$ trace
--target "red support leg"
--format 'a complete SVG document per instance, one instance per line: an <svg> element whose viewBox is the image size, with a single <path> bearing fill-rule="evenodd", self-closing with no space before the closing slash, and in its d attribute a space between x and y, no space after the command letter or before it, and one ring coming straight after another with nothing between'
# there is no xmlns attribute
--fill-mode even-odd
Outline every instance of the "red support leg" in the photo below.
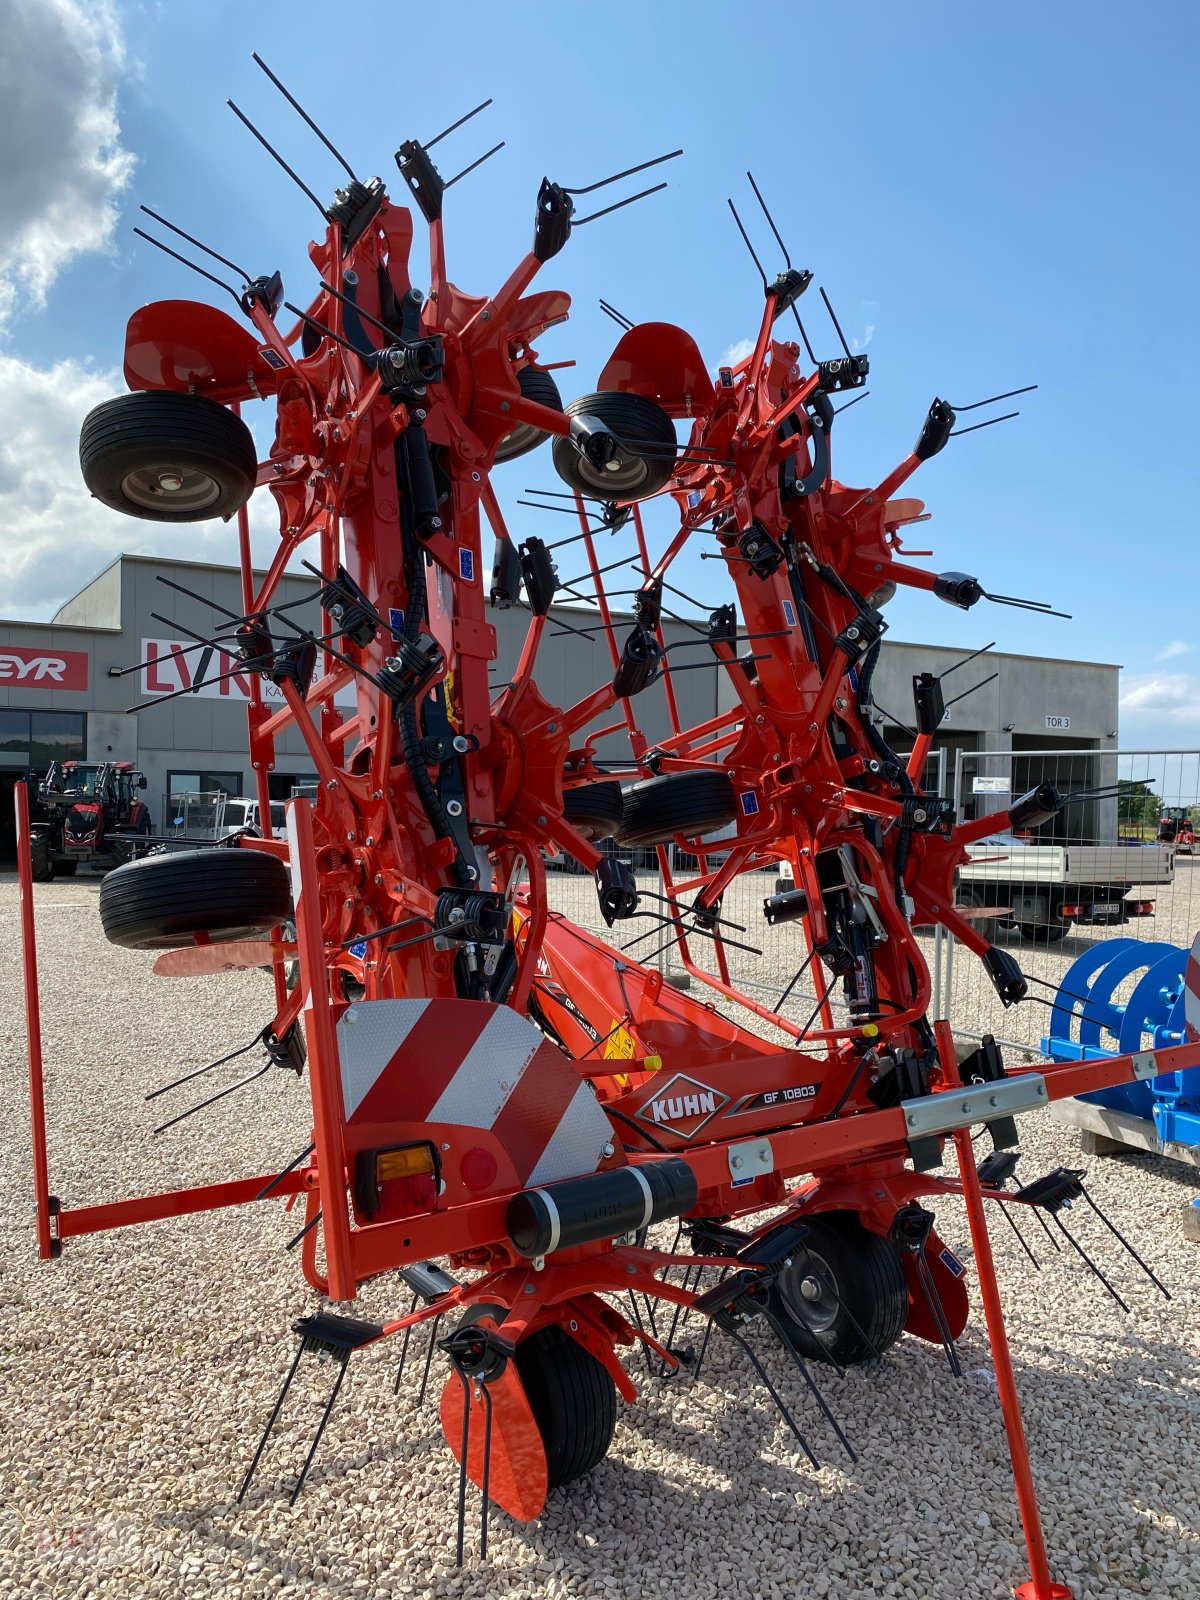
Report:
<svg viewBox="0 0 1200 1600"><path fill-rule="evenodd" d="M30 1088L31 1130L39 1255L44 1260L59 1254L59 1247L52 1235L45 1118L43 1065L30 840L29 792L25 782L19 779L14 787L21 916L23 968Z"/></svg>
<svg viewBox="0 0 1200 1600"><path fill-rule="evenodd" d="M1071 1600L1071 1590L1051 1579L1014 1374L971 1135L969 1127L954 1134L980 1290L1009 1447L1015 1487L1032 1576L1015 1590L1017 1600ZM941 1066L948 1083L957 1088L961 1083L950 1023L942 1021L935 1024Z"/></svg>
<svg viewBox="0 0 1200 1600"><path fill-rule="evenodd" d="M329 1296L337 1301L355 1298L356 1282L349 1225L345 1157L341 1132L344 1122L337 1044L328 992L328 980L322 931L320 887L312 833L312 807L306 799L295 799L288 806L288 835L307 1051L307 1067L313 1102L314 1129Z"/></svg>

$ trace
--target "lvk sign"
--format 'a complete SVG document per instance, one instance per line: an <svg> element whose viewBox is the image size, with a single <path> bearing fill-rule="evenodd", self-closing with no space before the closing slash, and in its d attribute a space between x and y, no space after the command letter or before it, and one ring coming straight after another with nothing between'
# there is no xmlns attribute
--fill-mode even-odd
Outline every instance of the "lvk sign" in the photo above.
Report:
<svg viewBox="0 0 1200 1600"><path fill-rule="evenodd" d="M191 641L143 638L142 645L143 668L141 679L142 693L149 697L174 694L184 690L200 698L219 699L235 703L249 703L251 696L251 674L241 669L239 659L216 647L191 647ZM265 675L260 679L263 703L283 704L283 691ZM338 690L334 704L340 708L353 710L357 704L353 684Z"/></svg>

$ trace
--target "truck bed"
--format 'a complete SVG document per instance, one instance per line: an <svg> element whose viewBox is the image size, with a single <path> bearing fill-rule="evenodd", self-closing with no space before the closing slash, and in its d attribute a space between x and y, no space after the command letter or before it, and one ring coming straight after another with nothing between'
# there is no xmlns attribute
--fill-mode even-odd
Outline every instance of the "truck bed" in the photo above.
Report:
<svg viewBox="0 0 1200 1600"><path fill-rule="evenodd" d="M1166 885L1173 881L1175 851L1171 845L1045 845L1003 844L986 840L969 848L970 860L959 869L960 880L968 882L1081 885Z"/></svg>

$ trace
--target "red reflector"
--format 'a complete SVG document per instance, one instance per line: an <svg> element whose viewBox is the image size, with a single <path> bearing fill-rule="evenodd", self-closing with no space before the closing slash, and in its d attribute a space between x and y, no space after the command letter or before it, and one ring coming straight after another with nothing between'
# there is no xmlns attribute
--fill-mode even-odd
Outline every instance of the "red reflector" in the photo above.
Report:
<svg viewBox="0 0 1200 1600"><path fill-rule="evenodd" d="M1146 916L1153 915L1155 902L1151 900L1140 900L1126 903L1127 914L1134 916Z"/></svg>
<svg viewBox="0 0 1200 1600"><path fill-rule="evenodd" d="M1072 918L1081 916L1083 910L1082 906L1073 904L1063 904L1060 908L1060 916L1066 918Z"/></svg>
<svg viewBox="0 0 1200 1600"><path fill-rule="evenodd" d="M494 1184L498 1173L498 1164L493 1153L482 1147L473 1147L462 1156L461 1175L465 1186L473 1191L486 1190Z"/></svg>

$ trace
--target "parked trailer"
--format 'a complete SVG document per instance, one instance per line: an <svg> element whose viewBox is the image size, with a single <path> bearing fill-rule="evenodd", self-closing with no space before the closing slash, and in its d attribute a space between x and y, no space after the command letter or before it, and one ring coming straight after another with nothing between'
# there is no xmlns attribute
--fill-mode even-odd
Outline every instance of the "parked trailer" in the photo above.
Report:
<svg viewBox="0 0 1200 1600"><path fill-rule="evenodd" d="M1136 889L1167 887L1174 880L1175 848L1161 845L1081 844L1034 844L1007 833L968 848L969 860L958 871L958 902L969 907L1010 907L1012 912L998 923L1001 929L1041 943L1058 943L1068 935L1073 924L1125 924L1130 918L1153 914L1154 899L1132 893Z"/></svg>

